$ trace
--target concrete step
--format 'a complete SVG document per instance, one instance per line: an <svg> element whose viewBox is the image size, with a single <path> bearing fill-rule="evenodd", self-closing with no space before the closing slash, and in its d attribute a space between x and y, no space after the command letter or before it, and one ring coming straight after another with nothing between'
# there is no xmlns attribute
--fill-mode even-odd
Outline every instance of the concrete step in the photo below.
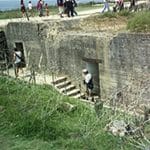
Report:
<svg viewBox="0 0 150 150"><path fill-rule="evenodd" d="M56 80L55 78L53 82L52 82L54 85L65 81L67 80L67 77L63 76L62 77L58 77Z"/></svg>
<svg viewBox="0 0 150 150"><path fill-rule="evenodd" d="M84 93L79 93L75 95L74 94L73 98L79 99L85 95Z"/></svg>
<svg viewBox="0 0 150 150"><path fill-rule="evenodd" d="M71 85L69 85L65 87L60 89L60 92L64 93L72 90L75 89L75 85L69 84Z"/></svg>
<svg viewBox="0 0 150 150"><path fill-rule="evenodd" d="M67 93L66 95L70 96L74 96L80 93L80 90L78 89L74 89L68 92Z"/></svg>
<svg viewBox="0 0 150 150"><path fill-rule="evenodd" d="M60 88L64 88L71 84L71 81L64 81L62 82L54 85L56 86L56 87L60 89Z"/></svg>

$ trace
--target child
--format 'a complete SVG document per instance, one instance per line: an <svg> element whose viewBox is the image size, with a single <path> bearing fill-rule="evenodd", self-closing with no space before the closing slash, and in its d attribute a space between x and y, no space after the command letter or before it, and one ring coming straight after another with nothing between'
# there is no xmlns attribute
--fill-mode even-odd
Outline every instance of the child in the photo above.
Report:
<svg viewBox="0 0 150 150"><path fill-rule="evenodd" d="M49 10L47 2L45 5L46 16L49 16Z"/></svg>

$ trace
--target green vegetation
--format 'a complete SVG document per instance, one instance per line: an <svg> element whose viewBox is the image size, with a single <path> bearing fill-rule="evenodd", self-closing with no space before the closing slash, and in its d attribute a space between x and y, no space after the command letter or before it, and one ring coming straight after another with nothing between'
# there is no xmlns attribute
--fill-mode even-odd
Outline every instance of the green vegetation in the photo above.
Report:
<svg viewBox="0 0 150 150"><path fill-rule="evenodd" d="M104 117L98 118L93 108L88 105L78 101L75 99L70 99L67 97L61 95L50 86L46 85L32 85L22 81L6 77L0 77L0 140L0 144L1 150L22 150L26 149L39 150L122 150L120 149L129 150L134 150L134 147L128 145L128 142L126 138L115 137L109 133L104 130L105 126L110 120L110 111L103 109L102 116ZM73 111L65 111L62 106L63 102L68 102L72 104L78 107Z"/></svg>
<svg viewBox="0 0 150 150"><path fill-rule="evenodd" d="M20 18L21 17L21 13L17 13L20 11L18 10L12 10L8 11L3 11L5 12L1 11L0 12L0 19L7 19L16 18Z"/></svg>
<svg viewBox="0 0 150 150"><path fill-rule="evenodd" d="M123 10L117 13L119 14L117 15L121 16L128 17L132 16L131 12L127 10Z"/></svg>
<svg viewBox="0 0 150 150"><path fill-rule="evenodd" d="M127 25L127 29L128 29L133 32L150 32L150 12L148 11L143 11L145 12L140 12L135 14L134 17L129 20Z"/></svg>
<svg viewBox="0 0 150 150"><path fill-rule="evenodd" d="M110 12L106 12L102 14L101 13L100 18L117 18L117 13Z"/></svg>
<svg viewBox="0 0 150 150"><path fill-rule="evenodd" d="M134 16L133 15L130 11L126 10L122 10L122 11L115 13L117 12L111 12L111 11L103 13L104 14L99 15L99 18L118 18L119 20L119 16L125 17L129 18L128 17Z"/></svg>

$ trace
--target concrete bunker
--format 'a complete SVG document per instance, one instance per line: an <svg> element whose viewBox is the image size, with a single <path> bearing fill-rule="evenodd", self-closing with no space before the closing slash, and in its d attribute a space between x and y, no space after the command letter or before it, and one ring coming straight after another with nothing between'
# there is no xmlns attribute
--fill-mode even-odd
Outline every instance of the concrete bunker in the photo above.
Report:
<svg viewBox="0 0 150 150"><path fill-rule="evenodd" d="M139 73L139 76L144 74L149 75L149 48L150 34L120 33L115 35L110 33L99 32L98 34L86 32L83 30L75 32L69 30L79 26L79 22L75 23L70 20L65 21L58 21L42 22L37 25L37 23L22 23L12 22L7 25L5 30L9 49L11 50L15 42L19 41L23 42L22 46L24 50L26 64L28 68L33 64L37 65L36 71L43 71L45 67L48 73L52 72L56 75L66 75L77 85L82 82L81 70L86 67L96 78L94 76L94 82L95 86L94 91L97 95L101 96L102 99L107 100L112 96L121 91L130 84L130 76L135 78ZM136 88L136 82L135 85Z"/></svg>

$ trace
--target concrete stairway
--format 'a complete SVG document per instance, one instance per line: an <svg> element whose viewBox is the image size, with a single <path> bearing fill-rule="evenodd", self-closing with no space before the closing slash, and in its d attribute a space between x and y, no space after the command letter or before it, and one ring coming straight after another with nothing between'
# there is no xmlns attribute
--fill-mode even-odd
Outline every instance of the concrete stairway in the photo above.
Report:
<svg viewBox="0 0 150 150"><path fill-rule="evenodd" d="M80 89L79 89L74 85L72 84L71 80L70 80L65 76L61 77L59 77L55 79L52 83L59 92L64 94L65 95L75 98L80 98L85 95L83 94L85 93L81 93Z"/></svg>

